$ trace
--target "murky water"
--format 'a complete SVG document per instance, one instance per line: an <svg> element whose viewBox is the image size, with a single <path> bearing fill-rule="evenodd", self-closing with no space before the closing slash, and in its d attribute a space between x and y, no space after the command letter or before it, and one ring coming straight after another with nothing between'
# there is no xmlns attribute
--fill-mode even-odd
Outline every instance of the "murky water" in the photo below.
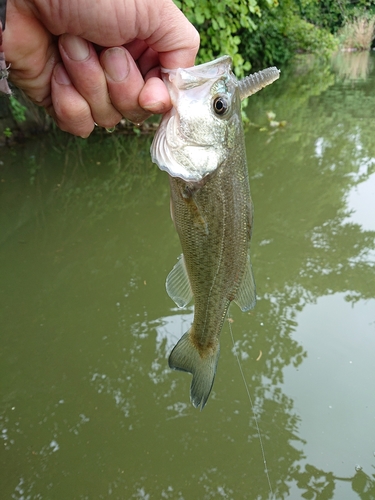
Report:
<svg viewBox="0 0 375 500"><path fill-rule="evenodd" d="M34 141L0 153L0 312L1 316L0 385L0 490L3 499L218 499L375 499L375 366L375 59L363 63L351 56L348 61L336 60L333 66L305 61L293 70L284 70L280 81L251 99L248 110L252 125L247 134L249 169L256 216L251 252L259 299L254 312L242 314L234 304L230 309L235 347L227 323L222 334L221 356L213 392L203 413L191 407L189 400L190 375L169 370L166 360L171 348L192 322L192 309L177 310L165 292L164 281L181 250L169 216L169 189L166 175L151 164L148 151L150 139L107 136L86 141L60 137ZM235 354L239 357L261 433L261 440ZM267 478L261 445L266 456Z"/></svg>

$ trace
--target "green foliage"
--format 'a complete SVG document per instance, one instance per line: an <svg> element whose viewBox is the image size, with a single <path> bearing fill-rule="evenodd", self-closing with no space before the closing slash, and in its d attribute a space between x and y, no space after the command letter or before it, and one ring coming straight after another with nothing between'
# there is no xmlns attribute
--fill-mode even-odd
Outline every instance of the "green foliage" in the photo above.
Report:
<svg viewBox="0 0 375 500"><path fill-rule="evenodd" d="M259 67L275 64L283 65L297 53L307 53L328 54L337 47L337 43L331 33L324 29L319 28L301 17L300 7L296 0L280 0L280 3L276 6L262 10L262 16L257 30L251 37L251 44L244 32L242 37L243 41L240 47L240 50L244 57L250 60L254 66Z"/></svg>
<svg viewBox="0 0 375 500"><path fill-rule="evenodd" d="M270 8L263 9L260 23L257 30L253 33L250 41L246 32L241 32L241 42L240 50L244 57L252 62L252 65L258 68L265 66L276 64L282 64L293 57L293 48L286 35L285 30L289 13L282 5L279 4Z"/></svg>
<svg viewBox="0 0 375 500"><path fill-rule="evenodd" d="M6 127L4 131L3 132L4 136L8 139L10 139L13 135L13 133L9 127Z"/></svg>
<svg viewBox="0 0 375 500"><path fill-rule="evenodd" d="M337 48L337 43L333 35L326 30L318 27L302 19L297 16L293 16L290 20L290 24L286 26L285 32L291 46L293 52L305 52L320 53L322 54L331 52Z"/></svg>
<svg viewBox="0 0 375 500"><path fill-rule="evenodd" d="M271 64L282 64L292 58L296 52L328 53L337 47L337 43L329 30L334 26L341 26L344 18L341 2L333 0L234 0L229 3L222 0L174 0L177 5L197 28L201 37L201 47L197 63L209 60L224 54L230 55L233 60L235 73L240 77L247 73L252 66L261 67Z"/></svg>
<svg viewBox="0 0 375 500"><path fill-rule="evenodd" d="M11 95L9 98L10 108L12 115L14 119L17 123L21 123L25 121L26 119L25 113L26 113L27 108L20 103L14 95Z"/></svg>
<svg viewBox="0 0 375 500"><path fill-rule="evenodd" d="M325 29L333 34L343 25L346 16L347 6L350 2L347 0L301 0L297 0L299 7L299 11L302 18L320 28Z"/></svg>
<svg viewBox="0 0 375 500"><path fill-rule="evenodd" d="M210 60L226 53L232 57L235 70L237 76L243 76L251 67L250 61L245 61L239 49L241 42L240 33L246 32L248 38L253 33L257 26L261 15L261 10L258 4L257 0L233 0L229 3L222 0L175 0L176 5L181 9L191 22L195 25L199 32L201 37L201 48L199 54L198 62L202 62ZM266 0L271 3L273 0Z"/></svg>
<svg viewBox="0 0 375 500"><path fill-rule="evenodd" d="M350 23L357 18L370 17L375 16L375 0L341 0L337 1L331 0L300 0L300 12L302 17L306 20L321 28L328 30L331 34L337 34L345 24Z"/></svg>

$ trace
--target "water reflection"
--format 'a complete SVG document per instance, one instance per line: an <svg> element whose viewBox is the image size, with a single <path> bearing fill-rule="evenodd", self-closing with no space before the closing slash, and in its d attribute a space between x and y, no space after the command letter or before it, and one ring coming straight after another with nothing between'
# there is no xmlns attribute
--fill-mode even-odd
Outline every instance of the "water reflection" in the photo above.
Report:
<svg viewBox="0 0 375 500"><path fill-rule="evenodd" d="M284 389L293 400L299 402L301 419L299 433L307 438L304 449L308 461L304 469L310 473L315 469L311 479L317 482L319 476L325 476L324 494L322 498L334 498L334 492L342 498L350 498L347 488L351 482L352 490L359 475L354 472L368 474L368 483L374 492L374 478L371 474L374 462L373 445L368 423L375 413L375 406L372 398L368 399L368 389L375 381L371 364L372 352L375 347L374 320L375 300L358 302L353 306L345 299L345 294L336 294L319 298L317 302L306 307L298 316L298 328L293 336L300 338L309 355L302 365L298 368L298 378L291 366L284 368ZM311 466L319 463L332 464L330 468L318 471L316 466ZM298 475L294 477L300 487L301 481ZM301 477L306 477L300 466ZM340 310L340 315L332 313ZM312 480L309 488L313 488ZM344 476L350 472L350 476Z"/></svg>
<svg viewBox="0 0 375 500"><path fill-rule="evenodd" d="M342 80L347 82L359 80L366 80L373 66L373 60L370 56L370 51L360 51L352 52L342 51L335 54L332 60L333 64L333 67L337 73L338 77Z"/></svg>
<svg viewBox="0 0 375 500"><path fill-rule="evenodd" d="M354 187L349 190L346 201L350 214L345 222L360 225L363 231L375 231L375 172L374 174L369 175L366 180L358 182Z"/></svg>
<svg viewBox="0 0 375 500"><path fill-rule="evenodd" d="M252 192L256 209L252 255L259 300L255 310L245 315L234 306L230 310L234 340L232 345L228 324L224 327L220 362L212 396L204 412L197 412L188 401L190 377L170 371L166 362L170 350L192 321L192 309L176 310L164 289L165 279L180 252L178 239L169 218L168 185L165 176L149 163L149 141L109 136L96 141L38 142L8 153L2 158L0 196L2 280L0 284L2 324L0 362L1 386L0 435L1 485L6 498L192 498L311 499L374 498L373 386L375 247L373 196L375 153L372 128L375 99L373 92L374 74L350 87L337 80L331 68L307 62L297 68L283 71L281 83L250 101L249 111L253 125L247 137ZM268 485L256 421L235 359L238 353L262 437L273 496ZM286 126L273 130L266 115L271 111Z"/></svg>
<svg viewBox="0 0 375 500"><path fill-rule="evenodd" d="M256 209L256 225L259 244L255 248L254 260L257 264L258 273L266 277L261 286L262 299L269 301L266 308L272 318L279 318L287 333L296 339L295 329L300 330L300 312L323 295L343 292L341 302L331 308L332 316L342 309L342 301L356 302L374 297L375 270L374 265L375 236L373 228L373 196L361 197L362 217L358 206L353 206L353 192L366 186L371 194L374 169L375 151L371 128L372 119L366 110L358 121L359 109L374 109L374 96L364 88L348 93L334 85L330 76L322 83L325 72L321 71L317 88L326 90L316 98L313 85L294 102L290 102L290 93L281 94L274 88L275 98L267 100L268 107L253 101L252 111L256 122L260 123L267 109L271 109L288 123L283 133L272 137L272 156L265 146L270 143L267 135L262 139L255 135L249 146L249 155L254 161L254 173L252 177L252 188ZM339 478L337 474L309 465L315 458L307 452L305 469L298 465L293 477L299 489L304 488L307 498L335 498L339 488L334 485L340 480L352 483L353 491L358 492L361 498L370 498L374 490L374 476L366 476L366 486L361 493L357 487L358 475ZM303 88L304 83L311 76L308 66L301 79L297 74L291 84L287 74L285 82L286 86ZM299 375L293 379L303 385L299 373L311 349L305 349L294 359ZM280 325L272 325L275 333L272 343L282 350ZM301 384L301 390L314 405L323 395L314 395ZM317 385L318 366L309 372L310 379ZM317 318L321 313L320 309L307 327L314 333ZM375 413L373 407L363 426L369 433L369 422ZM366 388L372 385L363 372L359 378ZM303 450L309 450L308 442L316 440L316 433L310 433ZM330 372L335 369L338 360L330 354ZM291 487L291 498L299 498L302 493ZM293 429L297 435L304 436L299 423ZM294 400L305 406L300 393ZM282 368L291 362L283 356ZM273 378L273 382L283 380L283 374ZM332 336L335 326L327 334L333 345ZM332 449L337 452L337 441L332 441ZM315 336L315 344L322 346L319 337ZM371 311L372 305L366 302L366 311ZM354 324L350 334L356 336L356 328ZM331 461L336 471L337 461L331 457ZM303 414L302 423L311 421ZM371 360L366 360L364 366L371 366ZM278 304L277 310L272 311L273 304ZM267 326L269 317L261 322ZM329 446L325 441L320 449ZM340 345L341 341L338 337L335 345ZM370 328L373 336L374 322ZM331 346L331 353L335 352L335 347ZM341 419L337 415L335 425Z"/></svg>

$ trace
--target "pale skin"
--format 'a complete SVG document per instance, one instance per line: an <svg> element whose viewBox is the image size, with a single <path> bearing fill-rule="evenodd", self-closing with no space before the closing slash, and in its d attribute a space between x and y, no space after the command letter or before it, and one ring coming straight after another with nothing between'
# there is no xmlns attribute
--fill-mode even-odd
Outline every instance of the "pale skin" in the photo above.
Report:
<svg viewBox="0 0 375 500"><path fill-rule="evenodd" d="M96 124L103 127L113 127L124 117L135 123L141 123L152 114L164 113L171 108L171 102L167 89L160 78L160 65L170 69L193 66L199 46L199 34L171 0L8 0L6 26L3 36L3 46L7 62L10 66L10 80L34 102L47 110L61 129L81 137L88 137Z"/></svg>

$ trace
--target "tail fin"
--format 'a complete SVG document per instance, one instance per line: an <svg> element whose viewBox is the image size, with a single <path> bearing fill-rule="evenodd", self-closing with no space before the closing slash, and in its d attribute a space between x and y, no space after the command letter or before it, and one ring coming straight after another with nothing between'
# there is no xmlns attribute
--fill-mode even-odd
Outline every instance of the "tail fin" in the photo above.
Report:
<svg viewBox="0 0 375 500"><path fill-rule="evenodd" d="M220 350L219 343L212 354L208 354L202 357L197 349L192 342L188 331L181 338L172 351L169 357L169 364L170 368L192 373L193 377L190 392L190 398L193 405L197 408L203 409L209 397L214 381Z"/></svg>

